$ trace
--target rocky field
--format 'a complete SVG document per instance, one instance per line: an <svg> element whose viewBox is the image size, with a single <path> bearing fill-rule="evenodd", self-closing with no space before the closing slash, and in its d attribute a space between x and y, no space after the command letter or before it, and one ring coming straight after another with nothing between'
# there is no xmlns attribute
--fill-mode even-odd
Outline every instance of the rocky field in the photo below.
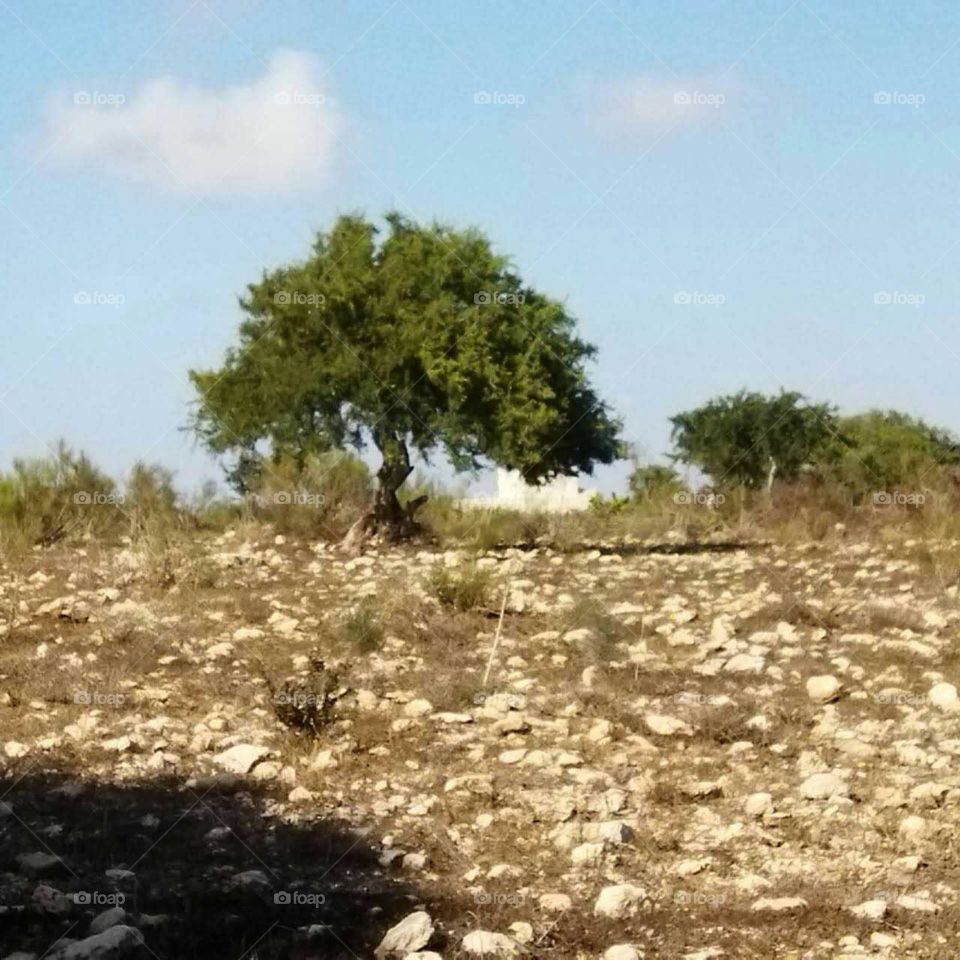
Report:
<svg viewBox="0 0 960 960"><path fill-rule="evenodd" d="M960 731L957 544L835 542L828 545L637 544L560 554L543 547L469 554L420 548L382 548L352 559L322 545L235 534L159 550L55 547L2 565L0 577L0 958L38 958L469 958L947 958L960 956Z"/></svg>

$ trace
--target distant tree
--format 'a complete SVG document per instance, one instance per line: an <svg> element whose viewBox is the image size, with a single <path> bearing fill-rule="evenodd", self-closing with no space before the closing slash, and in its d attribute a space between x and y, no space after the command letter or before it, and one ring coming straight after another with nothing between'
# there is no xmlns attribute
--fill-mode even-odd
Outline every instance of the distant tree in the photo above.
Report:
<svg viewBox="0 0 960 960"><path fill-rule="evenodd" d="M425 458L442 449L457 469L478 468L485 460L520 471L529 482L591 470L595 462L608 463L620 456L619 424L588 382L586 366L596 349L577 336L575 321L562 304L525 285L481 233L438 225L422 226L395 213L388 215L386 237L361 216L341 216L329 232L318 236L307 261L275 269L247 289L238 340L219 369L190 372L199 399L192 426L211 451L234 454L241 469L233 477L241 487L254 472L264 443L272 456L291 455L303 461L309 454L372 442L381 455L376 494L362 527L400 536L415 529L413 514L423 497L402 507L397 493L413 470L412 452Z"/></svg>
<svg viewBox="0 0 960 960"><path fill-rule="evenodd" d="M674 460L698 467L709 476L716 487L737 486L748 488L770 487L775 479L794 480L805 466L810 465L836 430L835 411L827 404L810 404L797 392L782 391L774 397L752 392L741 391L736 394L715 398L700 407L671 418Z"/></svg>
<svg viewBox="0 0 960 960"><path fill-rule="evenodd" d="M675 469L669 466L652 464L653 465L639 465L631 472L628 483L631 495L634 500L652 499L662 496L671 496L682 489L683 484Z"/></svg>
<svg viewBox="0 0 960 960"><path fill-rule="evenodd" d="M960 466L960 441L946 430L929 425L922 420L901 412L873 410L866 413L839 418L837 435L829 439L819 458L823 477L846 487L858 498L873 492L916 487L934 482L943 467Z"/></svg>

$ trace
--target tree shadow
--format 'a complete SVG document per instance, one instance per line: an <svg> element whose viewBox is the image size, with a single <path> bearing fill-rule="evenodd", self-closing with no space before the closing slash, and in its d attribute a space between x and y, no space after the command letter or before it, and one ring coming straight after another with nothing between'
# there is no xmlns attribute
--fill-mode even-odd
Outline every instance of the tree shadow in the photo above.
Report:
<svg viewBox="0 0 960 960"><path fill-rule="evenodd" d="M47 958L58 956L53 944L61 938L82 939L89 936L92 918L116 906L126 911L125 923L140 930L144 943L133 954L162 960L238 958L369 958L387 929L423 903L415 887L394 867L381 865L379 852L348 824L309 816L310 803L302 805L303 814L281 816L266 788L224 777L197 783L170 777L130 782L101 783L60 772L41 774L31 770L26 776L0 775L0 820L0 956L19 949ZM55 855L27 865L19 858L34 854Z"/></svg>

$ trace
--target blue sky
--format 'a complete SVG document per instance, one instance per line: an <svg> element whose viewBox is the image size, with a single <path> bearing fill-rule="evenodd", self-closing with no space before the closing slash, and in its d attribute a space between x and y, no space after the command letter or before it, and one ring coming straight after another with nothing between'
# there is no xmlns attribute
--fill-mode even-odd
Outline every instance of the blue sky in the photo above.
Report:
<svg viewBox="0 0 960 960"><path fill-rule="evenodd" d="M187 489L220 471L182 430L191 397L186 370L216 364L240 319L235 296L265 268L299 257L339 212L359 210L376 217L388 209L484 229L531 283L565 300L599 349L595 383L625 419L627 436L653 458L668 449L668 417L720 392L788 387L851 410L895 406L960 430L960 273L960 7L931 0L911 4L812 0L653 3L610 0L299 2L295 0L155 0L151 3L0 0L0 236L4 252L4 350L0 352L0 466L64 437L117 475L139 457L166 463ZM623 467L598 474L605 490L622 482Z"/></svg>

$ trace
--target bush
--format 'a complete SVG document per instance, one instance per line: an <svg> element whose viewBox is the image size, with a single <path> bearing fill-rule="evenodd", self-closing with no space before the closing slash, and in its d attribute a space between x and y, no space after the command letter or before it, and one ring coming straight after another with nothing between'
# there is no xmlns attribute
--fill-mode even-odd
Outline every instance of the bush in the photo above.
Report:
<svg viewBox="0 0 960 960"><path fill-rule="evenodd" d="M75 454L61 441L52 455L44 458L14 460L11 473L0 475L0 527L5 541L20 541L31 544L50 544L74 533L105 533L118 531L122 521L121 505L123 497L117 493L113 480L101 471L83 454Z"/></svg>
<svg viewBox="0 0 960 960"><path fill-rule="evenodd" d="M254 517L272 523L279 531L338 540L368 508L373 495L373 481L369 468L355 455L339 452L331 452L308 457L302 464L291 458L283 458L263 466L248 504Z"/></svg>
<svg viewBox="0 0 960 960"><path fill-rule="evenodd" d="M383 638L384 631L382 613L376 604L369 599L361 602L346 618L340 626L340 636L348 644L361 653L371 653L379 648Z"/></svg>
<svg viewBox="0 0 960 960"><path fill-rule="evenodd" d="M435 567L430 578L430 590L443 606L454 609L459 612L469 612L485 607L491 592L491 575L472 564L457 575L443 565Z"/></svg>

